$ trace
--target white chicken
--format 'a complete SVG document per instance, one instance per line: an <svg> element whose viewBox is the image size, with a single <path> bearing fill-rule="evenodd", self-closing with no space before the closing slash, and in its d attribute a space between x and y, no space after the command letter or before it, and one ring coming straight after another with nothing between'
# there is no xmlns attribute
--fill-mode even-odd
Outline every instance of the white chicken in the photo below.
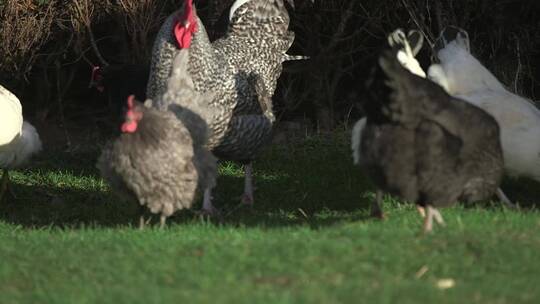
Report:
<svg viewBox="0 0 540 304"><path fill-rule="evenodd" d="M428 71L428 77L433 81L441 85L449 94L462 99L483 109L493 116L500 125L501 135L501 142L503 150L506 173L512 176L528 177L540 182L540 110L529 100L508 91L495 76L478 61L470 52L469 38L466 31L452 27L444 31L441 40L446 43L443 48L439 50L437 56L441 63L431 65ZM443 38L452 35L451 31L455 31L455 39L448 43ZM503 201L508 199L499 188L498 195Z"/></svg>
<svg viewBox="0 0 540 304"><path fill-rule="evenodd" d="M18 98L4 87L0 85L0 168L4 169L0 185L0 200L1 202L9 186L9 175L8 170L19 166L23 164L34 154L41 150L41 142L38 134L35 128L29 123L23 120L22 111L22 107Z"/></svg>

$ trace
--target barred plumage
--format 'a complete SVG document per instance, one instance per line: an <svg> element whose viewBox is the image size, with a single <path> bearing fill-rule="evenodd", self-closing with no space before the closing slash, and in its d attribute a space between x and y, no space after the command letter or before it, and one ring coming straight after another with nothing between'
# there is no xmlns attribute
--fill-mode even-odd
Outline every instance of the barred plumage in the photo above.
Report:
<svg viewBox="0 0 540 304"><path fill-rule="evenodd" d="M276 88L277 81L282 71L282 63L289 58L286 52L294 41L294 34L288 30L289 16L282 0L238 0L232 7L229 29L223 38L210 42L204 26L194 11L197 28L190 46L189 71L193 78L195 90L199 92L213 92L214 96L209 106L213 112L212 117L207 121L210 131L208 146L220 158L250 163L270 138L274 118L271 105L271 98ZM173 33L173 29L183 14L183 9L171 14L165 22L159 32L154 44L150 78L147 89L147 96L155 100L155 104L159 106L166 82L170 74L172 60L179 49ZM249 200L253 201L252 193L245 193Z"/></svg>
<svg viewBox="0 0 540 304"><path fill-rule="evenodd" d="M192 82L187 70L188 51L184 50L177 55L172 67L173 71L167 91L163 94L161 106L151 107L153 101L148 99L145 105L138 103L126 115L126 121L130 120L133 114L140 119L134 130L125 132L117 139L106 146L97 165L104 177L118 194L128 200L137 200L141 206L147 206L152 213L161 213L161 222L163 226L166 218L178 210L191 207L194 201L196 189L214 188L217 168L217 161L207 147L208 129L205 115L209 114L207 105L212 95L208 94L202 95L194 91ZM140 222L144 226L144 219Z"/></svg>

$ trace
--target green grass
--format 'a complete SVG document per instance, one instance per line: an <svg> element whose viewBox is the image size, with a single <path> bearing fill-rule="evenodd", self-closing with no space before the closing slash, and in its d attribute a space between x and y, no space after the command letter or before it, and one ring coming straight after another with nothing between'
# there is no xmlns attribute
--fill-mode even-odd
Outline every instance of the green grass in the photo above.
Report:
<svg viewBox="0 0 540 304"><path fill-rule="evenodd" d="M352 166L347 140L343 134L334 139L309 139L300 144L270 148L255 164L256 182L256 203L254 211L239 210L229 215L220 224L201 219L188 210L170 218L166 229L136 230L136 206L117 201L93 167L98 152L46 153L37 159L32 170L12 173L18 199L0 204L0 303L367 303L538 303L540 299L540 217L534 206L540 194L538 184L529 181L509 180L503 186L510 196L526 206L521 212L505 210L494 202L446 209L442 211L448 225L427 236L419 236L421 221L413 207L388 197L384 201L389 220L381 222L368 217L373 189L360 170ZM243 186L241 168L231 163L223 163L214 200L223 208L229 210L235 207ZM440 279L452 279L455 285L448 289L437 288Z"/></svg>

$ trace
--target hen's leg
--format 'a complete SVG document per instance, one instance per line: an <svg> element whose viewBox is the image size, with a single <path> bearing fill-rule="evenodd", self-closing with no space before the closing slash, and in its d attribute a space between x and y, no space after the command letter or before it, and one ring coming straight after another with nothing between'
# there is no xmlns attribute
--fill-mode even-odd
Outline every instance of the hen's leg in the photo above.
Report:
<svg viewBox="0 0 540 304"><path fill-rule="evenodd" d="M433 221L433 215L431 207L429 205L425 208L426 210L426 216L424 217L423 232L425 233L429 233L432 231Z"/></svg>
<svg viewBox="0 0 540 304"><path fill-rule="evenodd" d="M439 210L434 208L432 210L435 221L441 226L446 226L444 219L443 219L441 214Z"/></svg>
<svg viewBox="0 0 540 304"><path fill-rule="evenodd" d="M150 222L151 218L145 219L146 208L142 205L139 205L139 212L138 210L139 216L139 229L142 230L144 229L146 225Z"/></svg>
<svg viewBox="0 0 540 304"><path fill-rule="evenodd" d="M139 229L142 230L145 228L145 219L144 215L140 215L139 218Z"/></svg>
<svg viewBox="0 0 540 304"><path fill-rule="evenodd" d="M424 218L426 217L426 213L425 208L420 205L416 205L416 208L421 217Z"/></svg>
<svg viewBox="0 0 540 304"><path fill-rule="evenodd" d="M371 216L379 219L383 219L385 218L385 214L382 210L382 200L383 194L381 190L377 190L375 199L372 203L371 208Z"/></svg>
<svg viewBox="0 0 540 304"><path fill-rule="evenodd" d="M144 212L139 211L139 229L142 230L145 228L145 219Z"/></svg>
<svg viewBox="0 0 540 304"><path fill-rule="evenodd" d="M166 225L166 221L167 217L164 215L160 215L160 229L164 229L165 225Z"/></svg>
<svg viewBox="0 0 540 304"><path fill-rule="evenodd" d="M254 202L254 196L253 191L254 193L253 180L253 172L252 163L250 162L244 166L245 178L244 192L242 196L242 203L247 205L249 206L253 206Z"/></svg>
<svg viewBox="0 0 540 304"><path fill-rule="evenodd" d="M445 226L444 221L439 211L435 208L430 205L425 206L426 213L426 217L425 215L424 221L423 232L425 233L429 233L432 231L433 227L433 220L435 219L436 222L442 226Z"/></svg>
<svg viewBox="0 0 540 304"><path fill-rule="evenodd" d="M505 194L502 190L501 188L498 188L496 192L496 194L499 199L507 208L512 209L518 209L517 205L513 204Z"/></svg>

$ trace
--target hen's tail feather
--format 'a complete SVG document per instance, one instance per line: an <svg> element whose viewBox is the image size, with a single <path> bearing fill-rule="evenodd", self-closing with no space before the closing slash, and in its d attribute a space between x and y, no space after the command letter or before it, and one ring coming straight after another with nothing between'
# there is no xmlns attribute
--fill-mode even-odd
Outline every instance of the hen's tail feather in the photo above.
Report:
<svg viewBox="0 0 540 304"><path fill-rule="evenodd" d="M379 59L379 64L380 68L384 74L384 84L390 91L387 100L378 102L386 102L382 107L382 114L391 120L403 124L416 124L423 115L420 110L424 111L422 106L425 101L425 86L431 84L431 82L411 72L401 65L395 51L387 51L382 54Z"/></svg>
<svg viewBox="0 0 540 304"><path fill-rule="evenodd" d="M403 30L398 28L388 36L388 42L390 46L404 51L409 55L413 57L417 55L423 45L424 37L420 32L416 30L411 30L406 36Z"/></svg>
<svg viewBox="0 0 540 304"><path fill-rule="evenodd" d="M424 37L421 33L415 30L411 30L406 36L402 29L397 29L388 36L388 43L393 49L397 51L397 57L402 66L403 66L410 71L415 74L422 77L426 77L426 74L422 68L420 64L415 57L421 49L423 45Z"/></svg>

